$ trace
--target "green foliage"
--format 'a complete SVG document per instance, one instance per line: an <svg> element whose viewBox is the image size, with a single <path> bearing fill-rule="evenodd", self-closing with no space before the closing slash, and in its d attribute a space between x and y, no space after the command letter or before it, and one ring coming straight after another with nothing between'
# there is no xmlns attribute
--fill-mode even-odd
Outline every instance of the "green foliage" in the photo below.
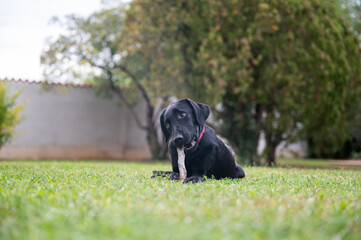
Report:
<svg viewBox="0 0 361 240"><path fill-rule="evenodd" d="M136 39L135 33L131 25L125 23L126 18L125 13L126 9L124 5L120 3L113 3L110 1L105 1L103 8L87 17L81 17L74 15L68 15L63 19L53 18L53 22L59 24L65 28L65 34L50 39L44 49L41 58L41 62L44 68L44 76L50 81L72 81L86 82L92 84L95 88L98 94L103 94L109 97L115 93L114 87L123 95L122 100L133 104L143 93L143 91L152 98L152 104L156 103L156 97L162 97L168 90L168 86L161 84L157 79L151 79L151 66L152 62L157 60L153 52L157 46L151 46L145 51L139 51L139 43Z"/></svg>
<svg viewBox="0 0 361 240"><path fill-rule="evenodd" d="M359 0L339 0L341 7L345 12L345 16L348 17L351 23L352 28L358 35L361 39L361 1Z"/></svg>
<svg viewBox="0 0 361 240"><path fill-rule="evenodd" d="M84 162L0 162L0 239L196 239L351 239L359 239L361 228L361 184L359 171L252 168L246 168L247 177L242 180L208 180L201 184L187 185L162 178L153 179L149 177L154 169L168 169L170 166L155 164L144 164Z"/></svg>
<svg viewBox="0 0 361 240"><path fill-rule="evenodd" d="M174 77L178 91L177 96L191 96L197 100L204 101L213 105L222 102L219 116L223 121L224 135L239 149L238 153L249 158L256 153L258 136L262 130L265 134L268 151L268 164L273 164L276 147L281 141L292 142L301 138L312 137L318 152L324 149L332 152L350 136L349 123L357 114L361 82L361 64L360 41L350 27L336 1L322 1L318 0L302 1L296 0L256 1L168 1L158 0L156 4L148 0L135 0L128 11L127 18L134 32L138 32L140 50L146 52L148 46L160 42L158 58L152 65L152 74L163 81Z"/></svg>
<svg viewBox="0 0 361 240"><path fill-rule="evenodd" d="M125 7L121 4L111 1L105 1L102 9L84 18L73 15L67 16L65 20L53 19L66 27L66 32L54 39L50 39L41 56L41 62L44 67L44 76L50 81L77 81L91 83L98 94L107 97L117 96L121 104L128 108L138 127L147 132L147 141L153 158L165 158L167 151L163 138L157 128L159 111L166 104L168 99L167 86L161 84L157 81L152 81L150 76L151 70L150 66L154 58L151 53L138 51L138 41L129 41L131 32L124 27L125 16ZM135 111L134 106L141 98L146 104L146 123L144 123L144 113Z"/></svg>
<svg viewBox="0 0 361 240"><path fill-rule="evenodd" d="M19 91L12 95L9 94L9 89L4 82L0 82L0 148L6 143L11 140L15 132L14 130L15 126L21 122L23 118L20 115L21 112L25 104L20 104L16 105L16 100L21 92Z"/></svg>
<svg viewBox="0 0 361 240"><path fill-rule="evenodd" d="M99 86L99 90L108 89L109 83L107 77L107 70L111 70L116 86L129 87L131 83L128 76L114 66L123 60L120 56L119 42L121 42L124 13L123 8L118 6L108 9L103 9L85 18L74 15L67 15L64 21L54 17L53 22L59 24L65 28L66 33L55 38L50 38L42 53L41 62L44 67L44 76L51 81L82 81L86 80L94 85Z"/></svg>

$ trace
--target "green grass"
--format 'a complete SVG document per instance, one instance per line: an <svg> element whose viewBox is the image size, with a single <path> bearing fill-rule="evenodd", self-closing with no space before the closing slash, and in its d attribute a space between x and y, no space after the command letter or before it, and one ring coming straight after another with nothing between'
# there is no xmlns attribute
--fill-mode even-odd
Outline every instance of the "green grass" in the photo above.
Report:
<svg viewBox="0 0 361 240"><path fill-rule="evenodd" d="M161 178L153 179L149 177L153 169L168 170L170 165L158 164L142 164L111 162L14 162L0 162L0 239L184 239L345 239L361 239L361 180L359 171L330 170L324 169L245 168L247 176L245 180L223 180L219 181L210 179L203 183L194 185L186 185Z"/></svg>

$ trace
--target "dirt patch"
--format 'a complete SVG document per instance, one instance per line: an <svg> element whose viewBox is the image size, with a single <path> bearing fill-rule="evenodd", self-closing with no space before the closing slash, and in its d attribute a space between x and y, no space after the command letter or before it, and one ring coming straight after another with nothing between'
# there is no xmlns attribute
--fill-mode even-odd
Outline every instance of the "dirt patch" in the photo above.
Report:
<svg viewBox="0 0 361 240"><path fill-rule="evenodd" d="M332 160L328 162L331 164L336 165L356 166L361 166L361 160Z"/></svg>

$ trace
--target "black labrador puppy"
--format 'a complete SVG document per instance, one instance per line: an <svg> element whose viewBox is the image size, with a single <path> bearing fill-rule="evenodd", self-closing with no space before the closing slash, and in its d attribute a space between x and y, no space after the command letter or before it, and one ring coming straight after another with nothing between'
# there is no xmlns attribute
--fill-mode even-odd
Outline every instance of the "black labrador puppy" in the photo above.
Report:
<svg viewBox="0 0 361 240"><path fill-rule="evenodd" d="M217 137L213 129L206 125L205 122L210 113L210 107L205 104L195 102L189 99L182 99L172 103L162 111L160 118L160 122L162 130L168 143L169 152L172 160L172 172L164 172L154 171L155 175L164 175L168 173L171 180L179 180L178 160L177 147L180 148L184 147L185 155L185 164L187 172L187 177L184 182L190 182L195 183L204 181L206 176L218 179L225 178L244 178L245 174L242 168L234 161L234 152Z"/></svg>

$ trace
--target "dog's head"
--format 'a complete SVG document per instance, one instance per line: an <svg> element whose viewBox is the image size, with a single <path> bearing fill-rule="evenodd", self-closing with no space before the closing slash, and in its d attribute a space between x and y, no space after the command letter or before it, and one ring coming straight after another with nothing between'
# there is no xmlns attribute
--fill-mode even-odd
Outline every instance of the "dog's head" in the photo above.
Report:
<svg viewBox="0 0 361 240"><path fill-rule="evenodd" d="M189 99L182 99L172 103L166 108L162 112L160 117L160 121L161 127L166 139L166 141L170 140L175 146L180 148L184 147L186 151L190 152L195 150L198 145L198 139L206 120L210 113L210 108L207 104L199 103L195 102Z"/></svg>

